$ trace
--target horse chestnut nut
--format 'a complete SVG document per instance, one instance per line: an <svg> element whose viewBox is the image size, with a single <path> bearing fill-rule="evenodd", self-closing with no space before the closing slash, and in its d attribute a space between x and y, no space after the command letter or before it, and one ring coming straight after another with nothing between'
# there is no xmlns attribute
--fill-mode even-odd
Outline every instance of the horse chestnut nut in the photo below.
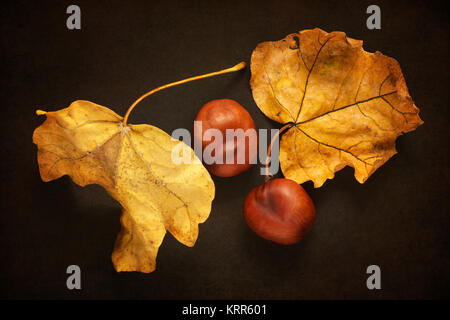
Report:
<svg viewBox="0 0 450 320"><path fill-rule="evenodd" d="M262 238L286 245L297 243L308 233L312 226L315 219L315 208L311 199L303 188L293 180L287 179L273 179L251 190L247 196L244 205L244 213L245 219L250 228Z"/></svg>
<svg viewBox="0 0 450 320"><path fill-rule="evenodd" d="M212 143L219 143L218 149L222 151L222 155L218 157L222 160L221 161L212 163L203 163L210 173L220 177L231 177L249 169L255 163L257 158L258 138L254 122L248 111L235 101L230 99L218 99L206 103L199 111L194 121L201 121L201 131L194 127L194 145L198 144L202 146L202 152ZM210 129L220 130L221 136L220 142L212 138L205 138L205 133ZM227 130L238 134L235 138L233 135L230 139L227 135ZM232 154L232 162L227 161L227 153ZM242 151L241 160L238 160L239 152L240 147ZM246 138L245 133L251 134ZM205 160L205 155L202 159Z"/></svg>

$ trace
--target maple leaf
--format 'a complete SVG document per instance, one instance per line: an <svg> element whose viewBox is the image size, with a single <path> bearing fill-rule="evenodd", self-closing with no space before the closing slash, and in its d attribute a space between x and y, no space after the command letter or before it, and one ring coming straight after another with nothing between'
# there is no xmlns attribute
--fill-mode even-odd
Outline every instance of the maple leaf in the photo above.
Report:
<svg viewBox="0 0 450 320"><path fill-rule="evenodd" d="M179 141L174 140L162 130L150 125L123 125L121 117L108 108L86 101L75 101L67 108L54 112L46 112L47 120L33 132L33 142L38 146L38 159L40 174L43 181L50 181L68 174L77 185L84 186L90 184L100 184L123 208L121 222L122 228L117 238L112 256L116 271L129 271L152 272L155 268L157 252L167 230L179 241L188 246L193 246L198 236L198 224L208 219L215 190L213 181L190 147ZM174 164L171 158L172 149L177 145L180 151L191 155L192 164Z"/></svg>
<svg viewBox="0 0 450 320"><path fill-rule="evenodd" d="M362 183L392 156L396 153L395 140L399 135L414 130L423 123L418 114L419 110L414 104L408 92L405 81L397 61L378 52L370 53L363 50L362 41L349 38L342 32L329 33L317 28L289 35L280 41L260 43L252 53L251 64L251 86L254 99L261 110L266 116L280 123L292 123L291 127L281 138L279 160L284 176L301 183L312 179L316 188L322 186L325 180L334 178L335 173L348 165L354 168L356 180Z"/></svg>

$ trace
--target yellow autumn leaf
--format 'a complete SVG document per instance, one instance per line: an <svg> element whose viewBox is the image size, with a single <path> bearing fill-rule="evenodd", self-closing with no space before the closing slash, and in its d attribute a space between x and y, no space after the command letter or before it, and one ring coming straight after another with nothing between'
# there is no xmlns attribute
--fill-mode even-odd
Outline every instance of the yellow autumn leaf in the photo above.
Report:
<svg viewBox="0 0 450 320"><path fill-rule="evenodd" d="M47 120L33 132L33 142L38 146L38 161L42 181L50 181L68 174L77 185L99 184L124 207L121 219L122 228L117 238L112 256L116 271L129 271L152 272L155 268L157 252L167 230L179 241L188 246L193 246L198 236L198 224L208 219L215 190L213 182L208 172L194 154L193 150L182 142L174 140L162 130L150 125L123 125L123 118L107 108L87 101L75 101L67 108L54 112L46 112ZM192 164L175 164L170 157L175 146L181 151L191 155Z"/></svg>
<svg viewBox="0 0 450 320"><path fill-rule="evenodd" d="M355 169L355 177L360 183L364 183L370 175L396 153L395 142L399 135L414 130L423 123L418 114L419 110L414 104L408 92L405 81L397 61L378 52L370 53L363 50L362 41L349 38L342 32L329 33L317 28L289 35L280 41L260 43L253 52L251 60L251 86L254 99L261 110L266 116L280 123L291 123L292 127L283 135L280 145L280 163L284 176L301 183L312 179L316 188L322 186L327 179L332 179L335 173L348 165Z"/></svg>

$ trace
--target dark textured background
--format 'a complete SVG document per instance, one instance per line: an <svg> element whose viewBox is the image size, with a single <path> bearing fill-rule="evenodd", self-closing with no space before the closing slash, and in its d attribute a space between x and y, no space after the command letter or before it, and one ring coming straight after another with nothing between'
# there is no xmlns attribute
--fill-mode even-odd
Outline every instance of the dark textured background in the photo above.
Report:
<svg viewBox="0 0 450 320"><path fill-rule="evenodd" d="M68 1L1 2L1 33L2 73L1 93L2 169L0 257L0 297L5 298L148 298L321 299L347 299L448 298L450 294L449 177L448 119L449 48L447 11L437 3L402 1L375 1L382 9L382 30L372 31L366 28L366 8L373 1L233 1L175 2L167 0L160 3L149 1L75 1L82 9L82 31L68 31L65 25ZM310 182L303 185L316 204L318 215L312 231L300 244L284 247L258 238L244 223L242 207L245 196L251 188L263 182L258 166L231 179L214 178L217 192L210 218L201 227L196 247L184 247L168 233L159 251L156 270L153 274L116 273L109 257L119 228L120 206L98 186L78 187L67 177L48 183L41 182L36 159L36 148L31 141L32 131L45 119L34 115L35 108L58 110L78 99L90 100L123 114L134 99L151 88L176 80L229 67L242 60L249 62L251 52L259 42L280 39L290 33L317 26L327 31L344 31L351 37L364 40L365 49L372 52L378 50L400 62L409 90L426 124L397 140L398 154L382 167L362 186L353 177L353 170L347 167L318 190ZM249 86L250 70L204 80L169 89L146 100L132 113L131 122L152 124L168 132L181 127L190 128L197 111L206 101L219 98L235 99L247 108L260 128L279 127L261 114L253 100ZM382 291L369 291L366 287L366 266L377 263L382 269ZM82 270L82 290L67 291L65 270L69 264L78 264Z"/></svg>

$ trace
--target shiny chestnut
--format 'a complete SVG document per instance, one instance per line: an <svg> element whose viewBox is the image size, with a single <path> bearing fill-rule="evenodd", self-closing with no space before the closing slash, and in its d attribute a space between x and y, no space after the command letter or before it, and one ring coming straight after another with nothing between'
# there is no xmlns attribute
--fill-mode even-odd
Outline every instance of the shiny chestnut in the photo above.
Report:
<svg viewBox="0 0 450 320"><path fill-rule="evenodd" d="M311 199L304 189L294 181L289 179L273 179L251 190L247 196L244 205L244 214L246 222L251 229L262 238L284 245L294 244L302 240L310 230L315 219L315 208Z"/></svg>
<svg viewBox="0 0 450 320"><path fill-rule="evenodd" d="M205 104L199 111L194 121L201 121L201 133L194 128L194 145L201 144L203 152L206 147L215 140L205 138L205 132L209 129L217 129L221 132L223 137L222 141L218 141L220 148L223 152L222 163L214 163L210 164L204 163L209 172L220 177L230 177L241 173L247 170L256 162L258 138L254 122L248 111L237 102L230 99L213 100ZM240 141L226 139L227 129L232 129L234 130L241 129L245 132L249 129L253 129L256 139L247 139ZM245 158L243 163L238 163L238 143L245 143ZM234 158L233 163L226 163L226 152L232 153Z"/></svg>

